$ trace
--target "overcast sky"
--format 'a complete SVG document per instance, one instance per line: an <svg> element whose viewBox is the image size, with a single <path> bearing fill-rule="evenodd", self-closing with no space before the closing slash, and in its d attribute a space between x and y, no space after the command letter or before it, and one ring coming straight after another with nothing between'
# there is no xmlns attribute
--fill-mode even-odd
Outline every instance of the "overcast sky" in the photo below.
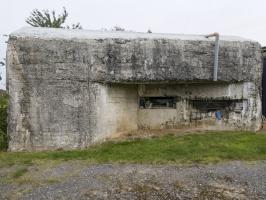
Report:
<svg viewBox="0 0 266 200"><path fill-rule="evenodd" d="M266 45L266 0L44 0L1 0L0 8L0 61L5 55L7 37L2 36L22 27L27 26L25 20L33 9L46 9L53 10L60 12L64 5L69 13L69 15L67 23L80 22L84 29L92 29L111 28L116 25L123 27L128 30L132 30L140 32L145 32L150 29L154 32L183 33L188 34L204 34L216 31L223 35L234 35L256 40L262 45ZM1 66L0 72L3 78L0 84L0 88L5 88L5 71Z"/></svg>

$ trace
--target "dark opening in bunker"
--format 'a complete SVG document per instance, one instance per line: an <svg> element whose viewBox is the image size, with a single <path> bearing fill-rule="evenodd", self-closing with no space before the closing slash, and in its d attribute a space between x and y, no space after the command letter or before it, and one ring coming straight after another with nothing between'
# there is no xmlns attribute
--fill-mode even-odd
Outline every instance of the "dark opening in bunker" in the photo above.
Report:
<svg viewBox="0 0 266 200"><path fill-rule="evenodd" d="M229 114L230 112L241 113L243 109L243 100L236 99L232 100L228 99L219 100L209 99L196 99L194 100L189 100L189 102L192 108L191 110L190 119L192 120L196 120L205 118L214 117L217 119L227 119L229 118Z"/></svg>
<svg viewBox="0 0 266 200"><path fill-rule="evenodd" d="M222 110L233 111L237 112L241 112L243 108L243 100L220 100L202 99L200 100L190 100L191 103L193 107L200 111L207 112Z"/></svg>
<svg viewBox="0 0 266 200"><path fill-rule="evenodd" d="M139 102L139 107L142 109L148 109L165 108L176 108L176 104L177 98L175 97L140 97Z"/></svg>

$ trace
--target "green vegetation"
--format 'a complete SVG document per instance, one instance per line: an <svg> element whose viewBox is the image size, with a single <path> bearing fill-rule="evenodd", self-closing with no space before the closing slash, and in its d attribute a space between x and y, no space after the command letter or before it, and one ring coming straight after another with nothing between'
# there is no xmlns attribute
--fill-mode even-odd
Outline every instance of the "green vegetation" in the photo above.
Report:
<svg viewBox="0 0 266 200"><path fill-rule="evenodd" d="M87 160L93 163L111 163L115 162L122 163L188 163L196 163L194 162L204 163L234 160L262 160L266 159L266 134L245 133L237 132L208 132L208 133L179 136L171 135L148 139L141 139L130 141L126 141L108 142L96 145L86 150L62 151L22 153L12 153L4 152L0 153L0 166L18 164L28 164L40 160Z"/></svg>
<svg viewBox="0 0 266 200"><path fill-rule="evenodd" d="M8 96L7 94L3 94L2 97L0 94L0 151L2 150L6 150L7 148L7 116L7 112Z"/></svg>
<svg viewBox="0 0 266 200"><path fill-rule="evenodd" d="M12 178L13 177L14 178L18 178L22 176L29 171L28 170L26 167L23 167L19 169L13 174Z"/></svg>
<svg viewBox="0 0 266 200"><path fill-rule="evenodd" d="M80 23L74 24L73 23L71 27L69 26L63 26L64 22L65 23L68 16L68 13L64 7L63 8L63 12L57 16L54 10L51 12L48 10L43 10L41 11L37 9L34 9L31 14L26 20L27 21L25 22L34 27L45 27L60 28L64 28L71 29L69 28L76 29L82 29Z"/></svg>

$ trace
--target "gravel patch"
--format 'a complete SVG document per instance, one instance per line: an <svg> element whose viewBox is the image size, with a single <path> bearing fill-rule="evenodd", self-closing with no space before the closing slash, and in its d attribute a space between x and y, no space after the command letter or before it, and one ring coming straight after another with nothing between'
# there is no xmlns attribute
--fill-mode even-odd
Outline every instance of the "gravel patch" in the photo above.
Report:
<svg viewBox="0 0 266 200"><path fill-rule="evenodd" d="M34 185L38 180L27 182L20 184L13 182L8 183L0 181L0 199L21 199L26 200L31 199L35 200L64 199L109 199L128 199L132 200L137 199L217 199L266 199L266 161L248 162L237 161L231 162L207 165L182 166L164 165L118 164L103 164L93 165L78 160L76 165L74 161L65 161L45 169L41 168L33 172L29 171L26 177L38 173L35 177L42 177L39 181L44 181L44 177L47 177L46 184ZM54 177L55 181L49 181ZM20 195L14 195L15 192ZM0 169L0 173L4 169Z"/></svg>

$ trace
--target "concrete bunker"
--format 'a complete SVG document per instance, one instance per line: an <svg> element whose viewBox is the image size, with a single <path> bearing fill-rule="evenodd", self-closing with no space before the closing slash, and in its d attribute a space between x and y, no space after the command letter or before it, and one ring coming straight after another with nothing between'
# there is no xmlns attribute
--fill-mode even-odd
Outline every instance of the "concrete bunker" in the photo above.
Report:
<svg viewBox="0 0 266 200"><path fill-rule="evenodd" d="M219 47L219 52L215 52L215 38L207 38L202 35L188 35L124 32L73 30L69 30L42 28L23 28L10 35L7 50L7 88L10 97L8 115L8 134L10 138L9 147L10 151L21 151L48 150L61 148L66 149L85 148L96 142L102 141L112 135L142 129L161 129L198 128L213 130L241 130L258 131L261 126L261 83L262 61L261 46L256 42L238 37L220 36ZM219 66L214 82L214 57L219 54Z"/></svg>

